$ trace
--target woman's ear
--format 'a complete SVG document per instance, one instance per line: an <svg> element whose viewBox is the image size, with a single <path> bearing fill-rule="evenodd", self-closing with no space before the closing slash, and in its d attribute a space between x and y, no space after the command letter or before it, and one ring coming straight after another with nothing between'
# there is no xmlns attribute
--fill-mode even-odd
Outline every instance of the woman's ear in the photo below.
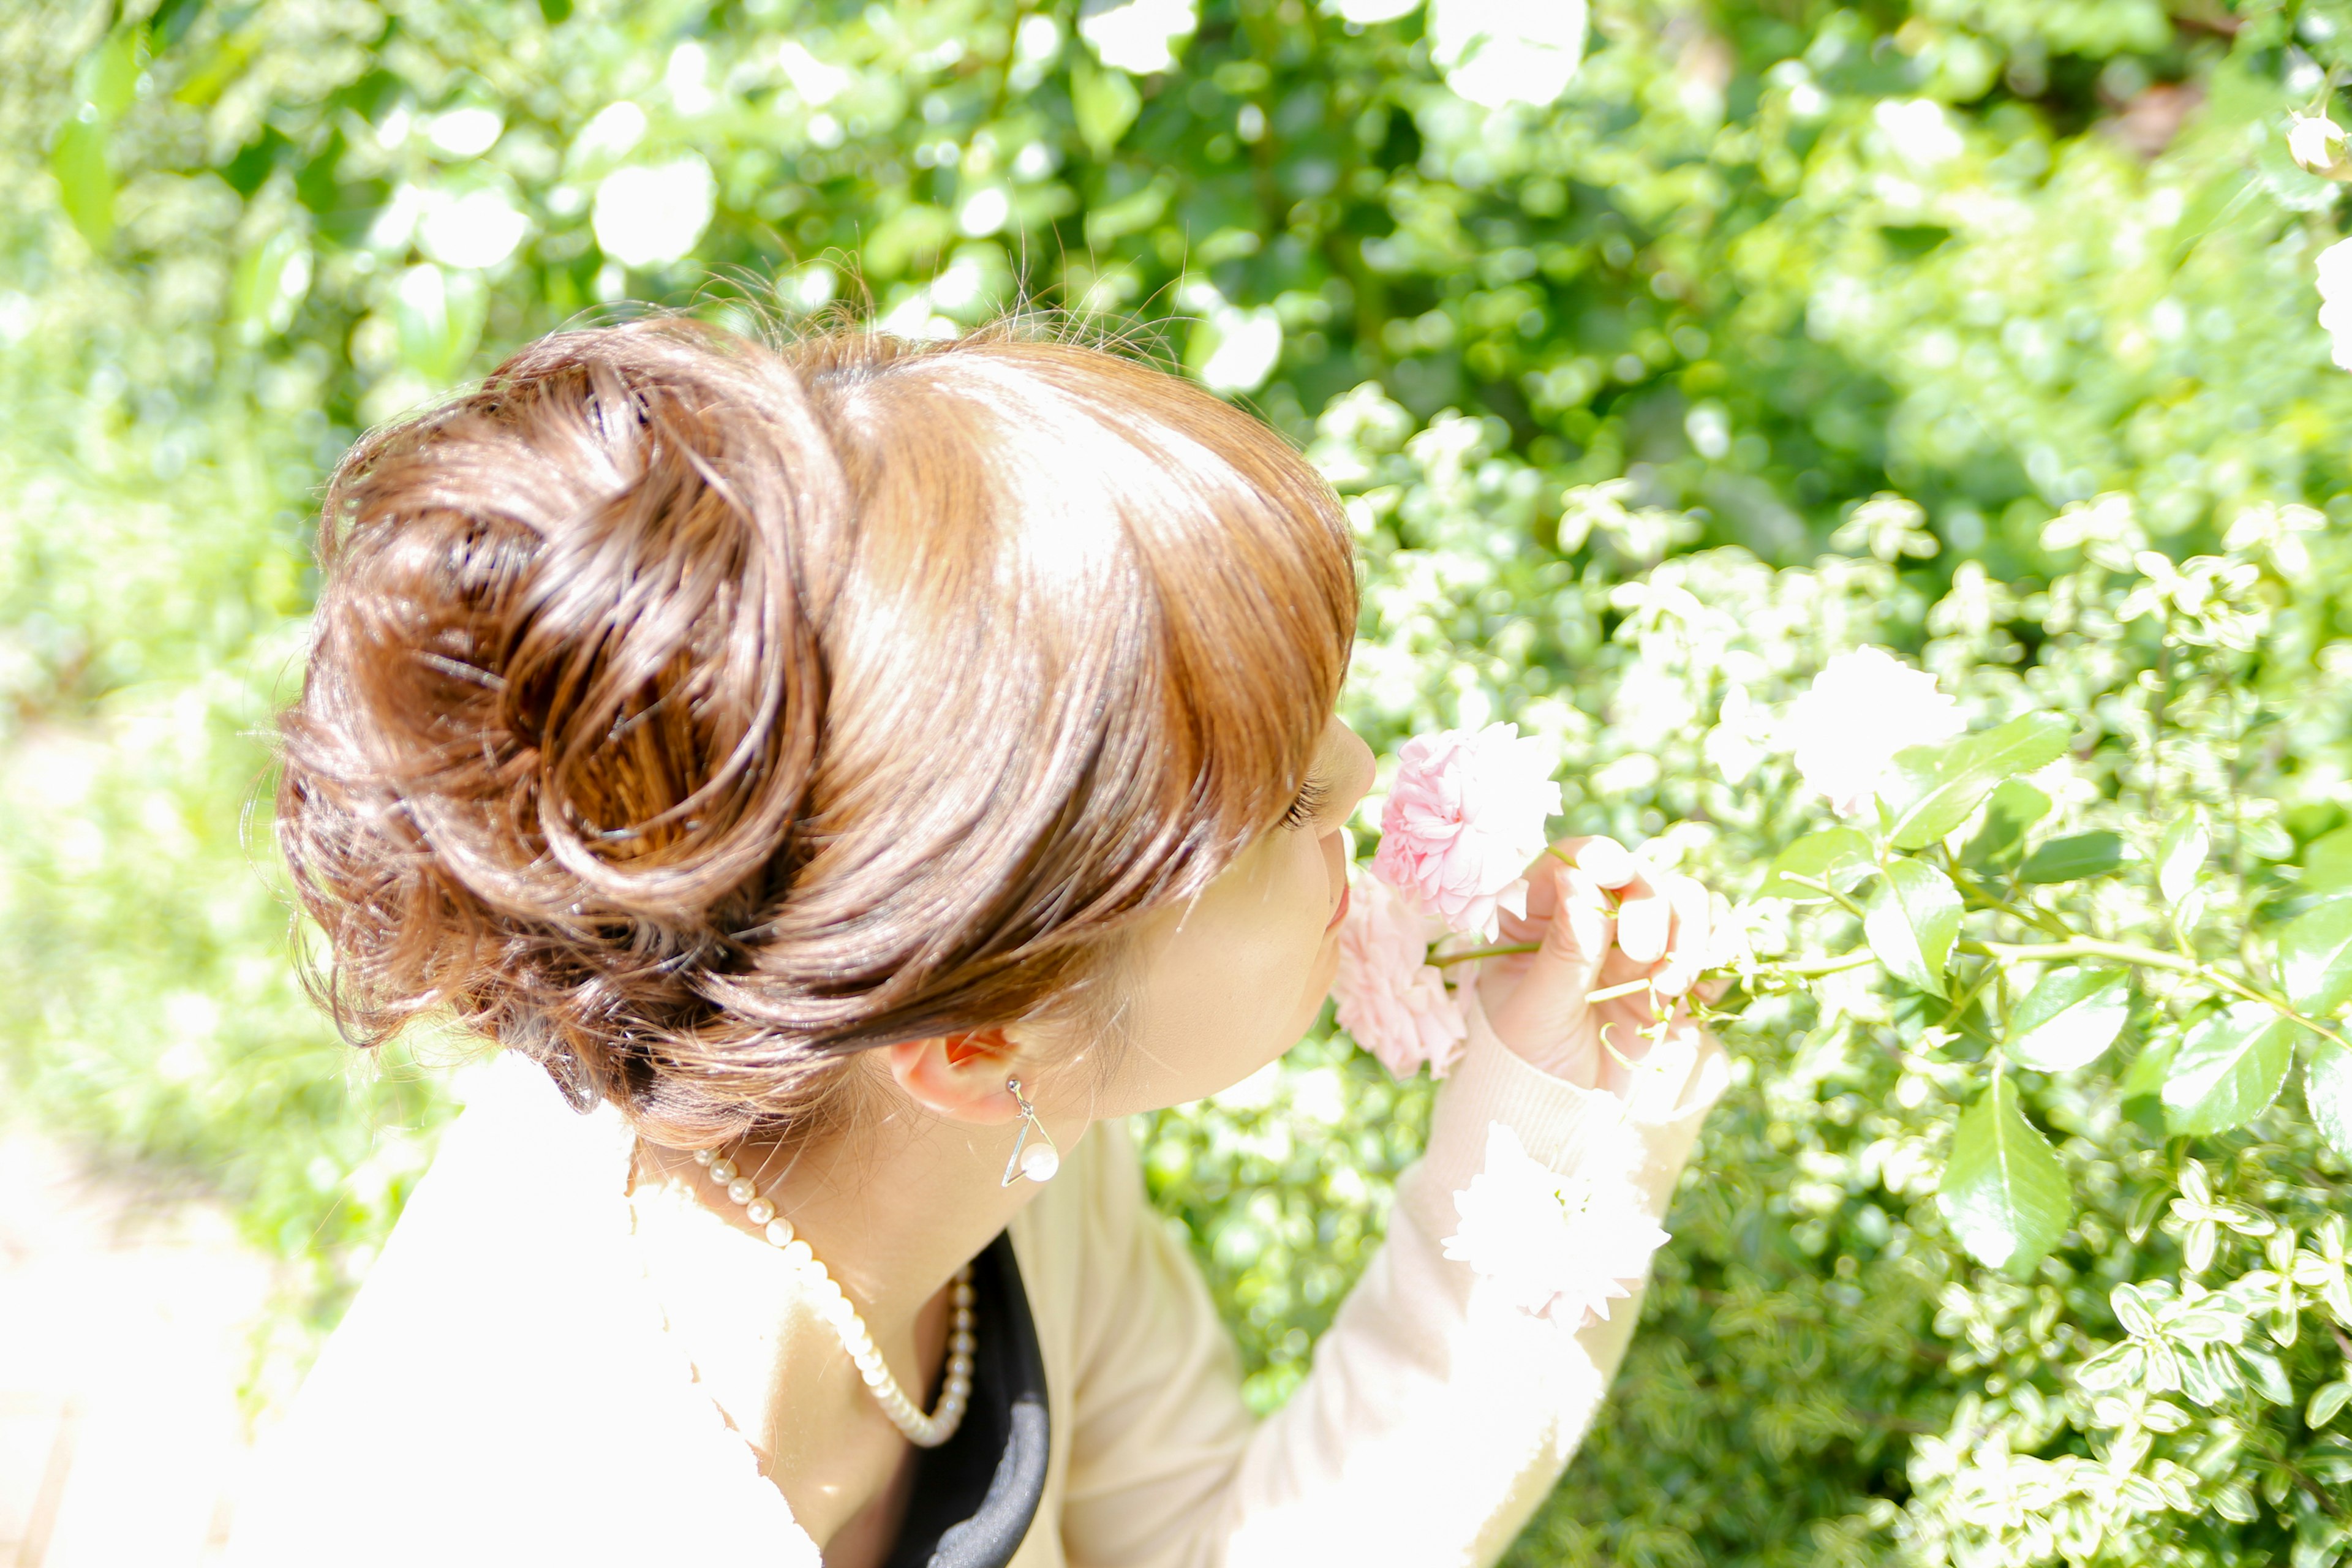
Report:
<svg viewBox="0 0 2352 1568"><path fill-rule="evenodd" d="M901 1089L919 1104L944 1119L979 1125L1003 1124L1016 1119L1020 1111L1004 1085L1015 1074L1016 1049L1001 1028L991 1028L898 1042L885 1047L891 1075Z"/></svg>

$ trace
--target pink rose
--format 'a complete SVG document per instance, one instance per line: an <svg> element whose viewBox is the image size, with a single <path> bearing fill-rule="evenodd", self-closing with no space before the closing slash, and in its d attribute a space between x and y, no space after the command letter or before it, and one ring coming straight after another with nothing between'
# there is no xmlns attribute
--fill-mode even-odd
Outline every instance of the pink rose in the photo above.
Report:
<svg viewBox="0 0 2352 1568"><path fill-rule="evenodd" d="M1442 971L1426 961L1433 931L1428 920L1391 887L1370 878L1358 878L1352 886L1349 910L1340 928L1339 965L1333 986L1338 1023L1359 1045L1375 1054L1396 1078L1407 1078L1426 1061L1433 1077L1443 1077L1466 1037L1465 992L1449 993Z"/></svg>
<svg viewBox="0 0 2352 1568"><path fill-rule="evenodd" d="M1542 745L1519 737L1515 724L1496 723L1475 732L1456 729L1408 741L1381 818L1382 838L1372 867L1376 877L1402 890L1452 931L1497 938L1501 910L1524 915L1527 887L1522 871L1546 847L1545 821L1561 810L1561 794Z"/></svg>

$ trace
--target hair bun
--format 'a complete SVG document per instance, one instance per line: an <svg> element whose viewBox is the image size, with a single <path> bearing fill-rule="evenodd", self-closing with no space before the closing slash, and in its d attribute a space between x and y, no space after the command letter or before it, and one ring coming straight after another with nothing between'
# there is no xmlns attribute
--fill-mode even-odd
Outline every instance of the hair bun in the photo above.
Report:
<svg viewBox="0 0 2352 1568"><path fill-rule="evenodd" d="M581 1105L606 1097L678 1141L803 1110L856 1046L1027 1016L1066 997L1127 917L1205 876L1282 809L1336 692L1354 616L1348 534L1329 489L1272 433L1195 387L1096 351L1000 339L922 350L852 333L774 351L680 320L554 335L521 351L469 395L362 439L328 487L318 549L324 577L302 696L284 715L278 830L303 899L333 950L318 986L350 1035L372 1044L435 1008L535 1056Z"/></svg>

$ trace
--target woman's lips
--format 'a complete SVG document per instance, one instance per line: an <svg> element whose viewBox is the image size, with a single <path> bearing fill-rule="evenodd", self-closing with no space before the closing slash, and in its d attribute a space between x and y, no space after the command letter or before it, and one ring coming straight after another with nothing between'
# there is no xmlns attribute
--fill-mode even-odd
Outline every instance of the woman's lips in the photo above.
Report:
<svg viewBox="0 0 2352 1568"><path fill-rule="evenodd" d="M1343 885L1341 895L1337 906L1327 923L1327 932L1338 927L1344 919L1349 909L1350 890L1347 886Z"/></svg>

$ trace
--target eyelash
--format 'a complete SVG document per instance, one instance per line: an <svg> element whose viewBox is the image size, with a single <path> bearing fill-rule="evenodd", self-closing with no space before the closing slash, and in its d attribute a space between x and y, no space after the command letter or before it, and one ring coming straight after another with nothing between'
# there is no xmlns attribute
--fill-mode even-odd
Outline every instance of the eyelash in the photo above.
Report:
<svg viewBox="0 0 2352 1568"><path fill-rule="evenodd" d="M1281 819L1281 826L1295 829L1305 826L1317 816L1328 795L1328 787L1318 781L1311 780L1305 784Z"/></svg>

